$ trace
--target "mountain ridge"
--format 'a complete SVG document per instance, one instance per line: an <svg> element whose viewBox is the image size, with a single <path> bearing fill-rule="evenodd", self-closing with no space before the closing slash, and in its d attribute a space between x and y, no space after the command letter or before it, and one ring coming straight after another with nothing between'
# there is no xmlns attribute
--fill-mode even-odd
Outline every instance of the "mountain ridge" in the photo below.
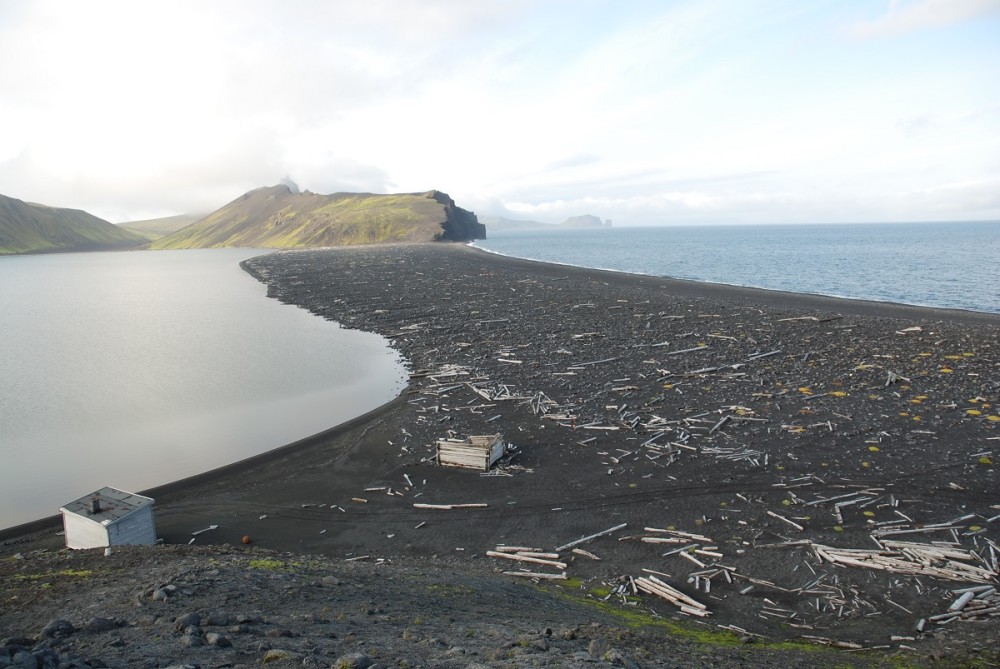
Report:
<svg viewBox="0 0 1000 669"><path fill-rule="evenodd" d="M452 198L441 191L433 190L422 193L380 194L364 193L339 193L321 195L280 185L252 189L202 219L152 243L151 249L168 249L226 247L294 248L420 241L469 241L485 237L485 227L473 213L457 206Z"/></svg>
<svg viewBox="0 0 1000 669"><path fill-rule="evenodd" d="M85 251L123 250L137 248L149 241L140 235L124 229L82 210L62 208L27 202L0 194L0 255Z"/></svg>

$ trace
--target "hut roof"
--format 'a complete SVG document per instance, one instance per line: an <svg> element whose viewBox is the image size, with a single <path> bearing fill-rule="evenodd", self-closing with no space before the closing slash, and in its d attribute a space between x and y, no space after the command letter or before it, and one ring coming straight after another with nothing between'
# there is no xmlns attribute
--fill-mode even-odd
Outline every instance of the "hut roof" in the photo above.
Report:
<svg viewBox="0 0 1000 669"><path fill-rule="evenodd" d="M82 516L103 524L109 524L118 520L138 509L154 503L154 499L109 487L104 487L99 490L78 499L65 505L62 510ZM93 512L93 502L96 498L98 502L99 512Z"/></svg>

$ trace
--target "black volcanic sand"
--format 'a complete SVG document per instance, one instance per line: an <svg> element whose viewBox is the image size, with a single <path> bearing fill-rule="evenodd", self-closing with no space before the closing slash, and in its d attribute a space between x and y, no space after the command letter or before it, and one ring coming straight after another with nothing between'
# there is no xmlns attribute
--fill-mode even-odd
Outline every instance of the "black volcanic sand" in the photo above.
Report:
<svg viewBox="0 0 1000 669"><path fill-rule="evenodd" d="M542 586L577 597L605 597L611 589L648 569L709 607L713 617L695 625L733 625L771 640L810 637L892 649L952 644L972 653L1000 635L998 620L927 623L924 636L913 632L918 620L944 612L955 597L948 591L971 584L822 564L803 541L845 548L874 549L873 528L910 529L952 521L955 530L930 530L893 538L917 542L945 541L991 558L989 541L1000 544L1000 497L995 463L1000 445L1000 316L704 284L552 265L499 257L463 246L427 244L283 252L248 260L244 268L268 285L270 295L345 325L387 336L410 363L413 380L401 398L355 421L249 461L149 492L157 499L157 530L167 543L188 544L195 530L220 525L195 537L196 544L239 544L245 534L259 548L416 565L489 575L522 567L552 574L561 570L486 557L485 552L503 543L550 550L626 522L628 527L580 545L600 560L562 550L569 582ZM515 456L492 476L433 464L436 438L498 432L517 448ZM733 583L716 576L708 594L687 581L700 567L679 555L662 555L684 545L645 543L646 527L680 530L712 539L692 541L724 556L693 555L700 561L734 568ZM4 551L59 547L60 538L47 531L8 541ZM624 607L682 619L672 604L642 594ZM421 510L413 504L488 504L475 509ZM833 498L859 492L868 499L836 510Z"/></svg>

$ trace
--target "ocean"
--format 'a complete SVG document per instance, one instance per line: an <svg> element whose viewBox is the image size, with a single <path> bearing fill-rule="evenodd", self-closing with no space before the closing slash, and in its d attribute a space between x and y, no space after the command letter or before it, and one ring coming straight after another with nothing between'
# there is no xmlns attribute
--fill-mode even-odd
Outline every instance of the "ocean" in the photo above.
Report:
<svg viewBox="0 0 1000 669"><path fill-rule="evenodd" d="M399 356L381 336L348 329L266 296L266 287L241 269L239 261L268 251L241 249L215 249L198 251L142 251L0 257L0 529L58 513L58 507L106 485L138 491L226 465L281 446L350 420L393 399L406 386L406 371Z"/></svg>
<svg viewBox="0 0 1000 669"><path fill-rule="evenodd" d="M474 246L503 255L563 264L716 283L923 306L1000 313L1000 222L837 224L813 225L755 225L565 229L513 232L487 231L488 239L475 242Z"/></svg>

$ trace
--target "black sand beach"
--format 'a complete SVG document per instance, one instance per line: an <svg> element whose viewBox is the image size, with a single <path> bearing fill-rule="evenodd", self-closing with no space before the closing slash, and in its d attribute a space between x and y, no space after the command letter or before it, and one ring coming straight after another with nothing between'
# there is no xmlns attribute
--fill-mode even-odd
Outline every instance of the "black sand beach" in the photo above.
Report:
<svg viewBox="0 0 1000 669"><path fill-rule="evenodd" d="M968 563L993 574L980 582L995 584L1000 505L996 467L1000 437L1000 316L711 285L543 264L493 256L464 246L427 244L276 253L246 261L245 268L269 286L269 294L337 322L387 336L412 365L412 385L398 400L345 425L251 460L155 490L158 532L167 544L188 544L194 531L215 524L219 529L196 536L196 545L253 542L249 547L469 572L510 580L501 571L565 572L569 580L544 586L713 628L726 627L745 639L797 639L891 650L946 644L977 654L1000 632L996 613L930 622L954 601L953 590L981 583L841 564L822 559L823 547L900 553L885 541L917 542L968 553ZM516 447L515 455L489 476L433 465L433 444L438 438L497 432ZM557 553L566 569L487 557L500 543L553 551L576 540L621 525L616 531ZM711 617L686 616L672 603L634 590L635 580L651 573L705 605ZM3 537L2 554L60 547L50 527ZM482 504L486 507L445 510L415 508L414 504Z"/></svg>

